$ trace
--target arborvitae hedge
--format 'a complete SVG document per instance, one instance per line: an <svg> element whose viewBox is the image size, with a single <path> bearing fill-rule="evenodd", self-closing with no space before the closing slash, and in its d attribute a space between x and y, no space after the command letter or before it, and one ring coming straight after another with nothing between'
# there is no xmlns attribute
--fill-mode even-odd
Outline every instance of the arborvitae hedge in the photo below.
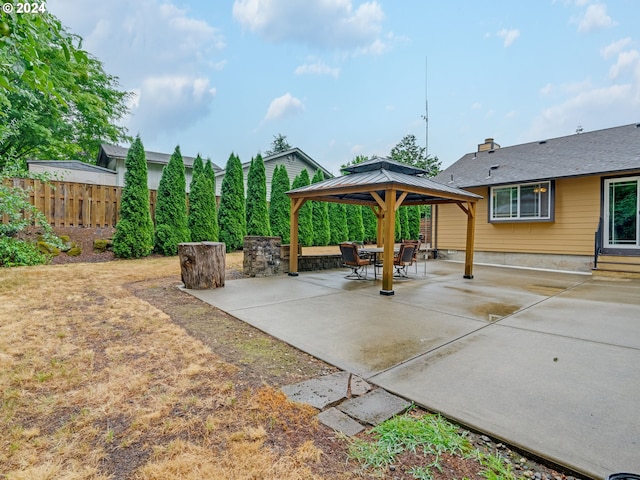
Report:
<svg viewBox="0 0 640 480"><path fill-rule="evenodd" d="M129 149L125 162L126 170L124 178L124 186L119 214L119 219L113 239L113 249L116 256L123 258L137 258L147 256L153 251L154 239L154 225L150 214L149 195L147 183L148 172L143 143L138 135Z"/></svg>
<svg viewBox="0 0 640 480"><path fill-rule="evenodd" d="M394 237L395 242L400 242L402 239L402 226L400 210L399 208L395 213L395 224L394 231L395 239Z"/></svg>
<svg viewBox="0 0 640 480"><path fill-rule="evenodd" d="M211 191L207 192L211 197L211 200L207 200L212 202L214 207L211 212L213 229L213 241L219 241L219 234L218 219L217 208L216 185L216 179L211 160L207 159L203 169L204 175L210 180L212 187Z"/></svg>
<svg viewBox="0 0 640 480"><path fill-rule="evenodd" d="M347 224L346 209L346 205L344 204L330 202L328 206L329 208L330 234L330 243L335 245L343 242L348 241L349 237Z"/></svg>
<svg viewBox="0 0 640 480"><path fill-rule="evenodd" d="M325 246L329 244L330 240L330 228L328 210L328 202L319 202L313 201L312 204L313 230L314 239L313 244L319 246ZM312 183L317 183L324 180L324 175L321 170L317 170L312 180Z"/></svg>
<svg viewBox="0 0 640 480"><path fill-rule="evenodd" d="M198 176L203 172L204 168L204 164L202 159L199 153L194 160L192 168L192 175L191 180L189 186L189 192L193 189Z"/></svg>
<svg viewBox="0 0 640 480"><path fill-rule="evenodd" d="M364 240L364 228L362 216L362 206L360 205L347 204L346 207L347 223L349 238L350 241L354 241L361 242Z"/></svg>
<svg viewBox="0 0 640 480"><path fill-rule="evenodd" d="M215 197L209 193L214 190L210 179L202 173L196 177L196 181L190 192L190 200L188 221L191 237L191 241L195 242L210 241L217 241L216 234L216 228L214 227L215 211Z"/></svg>
<svg viewBox="0 0 640 480"><path fill-rule="evenodd" d="M244 183L242 166L239 158L232 152L226 166L225 173L221 187L221 193L220 206L218 212L219 235L220 241L226 243L226 252L233 252L243 245L243 240L246 230L245 206L244 191Z"/></svg>
<svg viewBox="0 0 640 480"><path fill-rule="evenodd" d="M168 163L163 170L157 194L155 218L156 222L155 247L157 252L167 256L177 255L179 243L190 241L190 234L188 226L186 200L186 184L184 162L178 145Z"/></svg>
<svg viewBox="0 0 640 480"><path fill-rule="evenodd" d="M401 206L398 211L400 215L401 229L401 239L411 239L410 235L408 211L409 207L405 206Z"/></svg>
<svg viewBox="0 0 640 480"><path fill-rule="evenodd" d="M266 192L266 176L264 162L261 154L258 154L251 162L247 180L246 217L247 235L262 236L271 236L268 214Z"/></svg>
<svg viewBox="0 0 640 480"><path fill-rule="evenodd" d="M420 206L412 206L408 207L409 219L408 217L409 227L409 231L408 238L416 240L419 239L420 229Z"/></svg>
<svg viewBox="0 0 640 480"><path fill-rule="evenodd" d="M280 236L283 244L288 244L290 241L290 199L285 193L291 189L288 174L284 165L280 165L275 168L272 179L271 188L271 196L269 206L269 218L272 236Z"/></svg>
<svg viewBox="0 0 640 480"><path fill-rule="evenodd" d="M298 221L299 243L303 246L308 247L313 245L313 214L311 202L307 201L299 210ZM292 187L294 189L311 184L307 170L303 169L301 173L295 178Z"/></svg>
<svg viewBox="0 0 640 480"><path fill-rule="evenodd" d="M372 209L368 206L362 206L362 211L364 230L364 241L370 243L375 243L377 239L377 218L375 214Z"/></svg>

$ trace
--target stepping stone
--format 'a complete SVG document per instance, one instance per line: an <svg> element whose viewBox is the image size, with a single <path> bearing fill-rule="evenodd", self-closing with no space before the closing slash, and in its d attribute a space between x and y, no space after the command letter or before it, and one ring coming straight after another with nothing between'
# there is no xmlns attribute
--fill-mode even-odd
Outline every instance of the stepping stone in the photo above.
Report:
<svg viewBox="0 0 640 480"><path fill-rule="evenodd" d="M282 387L281 389L290 400L311 405L316 408L321 410L346 398L348 385L349 372L338 372L333 374L315 378ZM362 395L372 389L371 385L357 376L353 375L351 379L351 391L352 395Z"/></svg>
<svg viewBox="0 0 640 480"><path fill-rule="evenodd" d="M363 426L345 414L334 407L332 407L318 414L318 420L323 424L331 428L348 436L354 436L364 430Z"/></svg>
<svg viewBox="0 0 640 480"><path fill-rule="evenodd" d="M411 405L410 402L389 393L383 389L377 389L368 393L361 397L349 399L340 404L337 408L351 417L367 424L376 425L404 411Z"/></svg>

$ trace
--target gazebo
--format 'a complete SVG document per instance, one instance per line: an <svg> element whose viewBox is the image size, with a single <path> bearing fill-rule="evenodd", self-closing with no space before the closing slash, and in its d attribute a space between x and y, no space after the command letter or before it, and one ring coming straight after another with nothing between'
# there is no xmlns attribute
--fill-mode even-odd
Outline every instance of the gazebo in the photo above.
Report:
<svg viewBox="0 0 640 480"><path fill-rule="evenodd" d="M372 208L377 218L377 245L383 248L382 295L393 295L393 264L396 210L401 206L450 203L456 203L467 216L466 250L464 278L473 278L473 262L476 204L482 197L473 193L436 182L423 176L427 171L386 158L376 157L369 161L343 168L347 175L336 177L292 190L287 193L291 200L290 238L291 250L289 275L298 276L298 256L292 252L298 252L298 220L300 208L309 200L363 205Z"/></svg>

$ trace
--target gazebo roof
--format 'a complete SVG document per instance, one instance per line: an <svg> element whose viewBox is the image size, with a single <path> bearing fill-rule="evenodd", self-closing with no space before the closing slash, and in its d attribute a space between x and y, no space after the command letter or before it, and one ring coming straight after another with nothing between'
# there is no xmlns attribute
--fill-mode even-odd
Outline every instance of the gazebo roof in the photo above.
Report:
<svg viewBox="0 0 640 480"><path fill-rule="evenodd" d="M391 188L399 193L407 192L402 205L432 204L465 201L477 201L483 197L467 191L443 184L423 176L424 170L400 163L387 158L375 158L370 161L342 169L350 174L329 179L292 190L286 193L293 198L303 197L323 201L369 205L374 205L378 203L372 192L376 193L384 201L386 191Z"/></svg>

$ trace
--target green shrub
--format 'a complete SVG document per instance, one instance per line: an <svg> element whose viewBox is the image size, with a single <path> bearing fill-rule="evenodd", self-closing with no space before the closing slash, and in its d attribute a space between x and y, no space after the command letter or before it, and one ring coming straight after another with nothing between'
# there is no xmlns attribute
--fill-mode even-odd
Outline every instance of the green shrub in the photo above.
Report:
<svg viewBox="0 0 640 480"><path fill-rule="evenodd" d="M274 170L271 186L271 194L269 208L269 219L272 236L280 236L283 244L288 244L290 240L290 200L286 193L290 188L290 184L288 174L284 165L279 165Z"/></svg>
<svg viewBox="0 0 640 480"><path fill-rule="evenodd" d="M243 246L243 240L246 230L246 225L244 191L244 183L242 167L240 159L232 152L227 163L221 187L221 193L220 206L218 212L219 235L220 241L225 243L227 252L232 252Z"/></svg>
<svg viewBox="0 0 640 480"><path fill-rule="evenodd" d="M67 251L67 255L72 256L78 256L82 253L82 249L78 246L76 245Z"/></svg>
<svg viewBox="0 0 640 480"><path fill-rule="evenodd" d="M167 256L177 255L179 243L190 242L190 235L188 224L186 201L186 184L184 162L178 145L168 163L163 170L157 193L157 199L155 217L156 221L155 248L158 253Z"/></svg>
<svg viewBox="0 0 640 480"><path fill-rule="evenodd" d="M347 223L349 239L351 241L363 242L364 238L364 228L362 212L362 205L347 204L346 208Z"/></svg>
<svg viewBox="0 0 640 480"><path fill-rule="evenodd" d="M346 213L346 205L338 203L329 203L330 238L331 244L338 244L347 241L349 238Z"/></svg>
<svg viewBox="0 0 640 480"><path fill-rule="evenodd" d="M312 213L314 245L321 246L325 246L329 244L330 240L330 229L328 207L328 202L322 202L312 201ZM317 170L312 180L312 183L317 183L324 180L324 174L321 170Z"/></svg>
<svg viewBox="0 0 640 480"><path fill-rule="evenodd" d="M301 246L309 247L313 245L313 213L312 202L308 201L298 210L298 226L299 242ZM311 184L310 181L309 175L306 169L303 169L301 173L295 178L291 188L294 189Z"/></svg>
<svg viewBox="0 0 640 480"><path fill-rule="evenodd" d="M123 258L136 258L148 256L153 251L154 233L154 228L150 213L149 194L147 183L148 172L143 143L138 135L129 149L125 162L126 170L124 179L125 183L123 190L118 222L113 240L113 249L116 256Z"/></svg>
<svg viewBox="0 0 640 480"><path fill-rule="evenodd" d="M217 241L217 229L214 225L215 217L215 195L210 195L214 188L209 178L202 173L197 178L190 192L190 203L188 220L191 237L191 241L195 242L208 241Z"/></svg>
<svg viewBox="0 0 640 480"><path fill-rule="evenodd" d="M45 264L50 260L50 256L42 253L36 244L4 236L0 238L0 267L29 266Z"/></svg>
<svg viewBox="0 0 640 480"><path fill-rule="evenodd" d="M266 195L266 176L264 162L261 155L259 154L252 160L248 174L247 181L246 214L246 218L247 234L257 236L270 236L271 232L269 223L267 202Z"/></svg>
<svg viewBox="0 0 640 480"><path fill-rule="evenodd" d="M93 249L95 253L103 253L107 250L109 242L108 240L104 239L95 239L93 245Z"/></svg>

